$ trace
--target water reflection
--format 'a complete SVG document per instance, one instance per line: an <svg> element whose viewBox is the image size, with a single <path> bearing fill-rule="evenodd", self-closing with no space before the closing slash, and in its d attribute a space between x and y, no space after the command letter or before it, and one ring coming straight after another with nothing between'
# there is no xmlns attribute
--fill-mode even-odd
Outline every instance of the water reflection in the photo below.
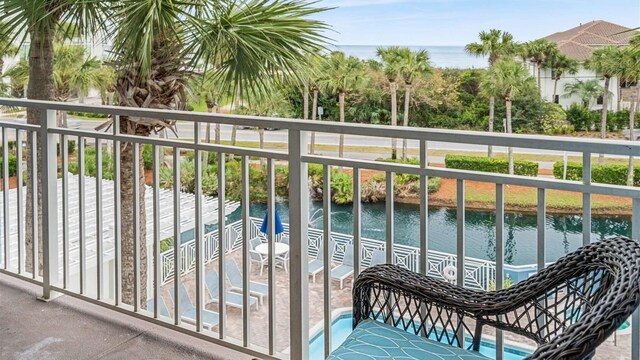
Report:
<svg viewBox="0 0 640 360"><path fill-rule="evenodd" d="M505 213L505 262L512 265L536 264L537 215L528 213ZM582 245L582 217L578 215L550 215L546 216L546 261L551 262ZM467 210L465 219L466 231L466 256L482 259L495 260L495 213L490 211L477 211ZM430 208L428 213L429 219L429 249L452 253L456 251L456 209L438 208ZM419 247L419 205L395 204L395 242ZM362 203L362 236L379 240L385 240L386 228L385 203ZM593 216L591 234L593 241L617 235L630 236L631 226L629 216ZM334 205L332 207L332 231L349 234L353 233L352 205ZM323 211L321 202L311 202L310 207L310 226L321 229L323 225ZM266 210L265 204L252 204L250 211L252 216L263 217ZM277 207L283 222L288 222L288 204L279 202ZM232 221L240 219L240 208L228 219Z"/></svg>

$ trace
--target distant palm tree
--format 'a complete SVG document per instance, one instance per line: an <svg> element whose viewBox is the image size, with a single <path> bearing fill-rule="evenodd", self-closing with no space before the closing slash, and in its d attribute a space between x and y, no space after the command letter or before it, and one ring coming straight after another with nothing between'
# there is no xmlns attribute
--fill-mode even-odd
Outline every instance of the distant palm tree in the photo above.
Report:
<svg viewBox="0 0 640 360"><path fill-rule="evenodd" d="M432 72L428 54L426 50L413 51L407 47L398 49L396 54L398 70L405 84L405 98L404 107L403 126L408 128L409 122L409 114L411 98L411 93L413 82L417 79L425 76ZM407 158L407 139L403 138L402 156L403 160Z"/></svg>
<svg viewBox="0 0 640 360"><path fill-rule="evenodd" d="M501 58L509 58L515 56L518 50L518 44L513 40L513 36L508 32L495 29L487 31L481 31L479 34L480 43L470 43L465 46L466 53L475 56L487 56L490 68ZM494 132L495 105L495 97L490 95L489 114L489 132ZM492 158L492 146L488 145L488 156Z"/></svg>
<svg viewBox="0 0 640 360"><path fill-rule="evenodd" d="M637 87L640 86L640 49L632 47L629 47L621 49L619 66L617 75L619 78L620 82L626 82L635 83ZM629 137L630 141L635 141L635 135L634 131L635 127L635 116L638 109L638 104L640 101L640 88L638 88L638 93L629 101L631 102L629 112ZM634 156L629 156L629 161L627 181L627 186L633 186L634 182ZM637 35L633 38L640 40L640 36Z"/></svg>
<svg viewBox="0 0 640 360"><path fill-rule="evenodd" d="M537 72L537 84L541 92L541 71L546 61L556 55L558 51L556 43L552 43L545 39L538 39L525 43L521 48L522 56L536 64Z"/></svg>
<svg viewBox="0 0 640 360"><path fill-rule="evenodd" d="M398 90L397 80L400 76L400 73L398 63L398 59L399 47L377 48L377 56L381 58L382 62L382 68L388 81L391 94L391 127L397 127L397 88ZM397 139L392 137L392 148L391 159L397 159ZM376 65L374 62L374 69Z"/></svg>
<svg viewBox="0 0 640 360"><path fill-rule="evenodd" d="M522 64L510 59L504 59L498 61L484 76L481 82L483 90L500 97L505 101L506 113L506 121L507 133L512 133L512 101L521 95L530 92L535 89L535 80L529 74L527 70ZM513 152L510 146L508 150L509 173L513 175L514 171Z"/></svg>
<svg viewBox="0 0 640 360"><path fill-rule="evenodd" d="M554 80L554 84L552 100L554 103L557 95L557 88L558 82L564 74L576 74L578 70L578 62L575 60L563 54L557 53L548 59L545 67L552 69L552 77Z"/></svg>
<svg viewBox="0 0 640 360"><path fill-rule="evenodd" d="M347 95L355 90L361 83L363 79L363 67L360 60L351 56L347 57L344 53L337 51L333 51L328 57L321 72L322 78L318 82L321 88L333 94L338 96L339 104L340 122L345 122L345 99ZM343 157L344 153L344 135L340 133L339 140L339 157Z"/></svg>
<svg viewBox="0 0 640 360"><path fill-rule="evenodd" d="M308 60L308 69L304 72L309 89L312 93L312 99L311 120L313 121L317 120L318 108L318 100L320 89L318 83L320 76L319 72L322 68L325 58L317 54L313 54ZM316 133L312 131L310 142L310 153L315 154Z"/></svg>
<svg viewBox="0 0 640 360"><path fill-rule="evenodd" d="M620 49L613 46L608 46L594 50L592 56L585 63L586 68L594 71L600 76L604 77L604 91L607 95L609 93L610 81L612 77L616 75L619 67ZM606 136L607 116L609 104L609 97L604 95L601 114L601 138L605 140ZM599 161L600 164L604 163L604 154L599 154Z"/></svg>
<svg viewBox="0 0 640 360"><path fill-rule="evenodd" d="M18 50L11 40L10 36L4 35L0 37L0 78L3 74L4 64L5 63L4 59L7 57L14 56ZM1 29L7 26L3 21L0 21L0 29Z"/></svg>
<svg viewBox="0 0 640 360"><path fill-rule="evenodd" d="M565 84L564 89L564 93L563 97L568 98L576 94L581 100L583 106L589 109L592 105L593 101L600 97L604 95L604 87L600 85L598 80L586 80L586 81L577 79L572 83Z"/></svg>

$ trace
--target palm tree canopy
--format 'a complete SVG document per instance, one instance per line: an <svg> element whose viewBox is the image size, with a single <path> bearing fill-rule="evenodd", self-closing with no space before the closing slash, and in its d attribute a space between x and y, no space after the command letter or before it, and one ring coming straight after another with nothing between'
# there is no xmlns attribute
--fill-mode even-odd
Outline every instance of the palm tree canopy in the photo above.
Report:
<svg viewBox="0 0 640 360"><path fill-rule="evenodd" d="M479 36L480 42L469 43L465 47L466 52L471 55L478 56L488 56L489 65L492 66L502 57L513 57L517 52L518 45L513 39L513 35L508 32L496 29L492 29L488 31L480 31Z"/></svg>
<svg viewBox="0 0 640 360"><path fill-rule="evenodd" d="M591 57L585 63L585 68L592 70L606 78L610 78L616 75L619 69L619 63L621 52L620 48L612 46L605 46L594 51Z"/></svg>
<svg viewBox="0 0 640 360"><path fill-rule="evenodd" d="M576 74L578 70L578 65L579 65L577 61L563 54L557 52L547 59L544 64L544 68L549 68L553 70L553 79L560 79L563 75L568 74Z"/></svg>
<svg viewBox="0 0 640 360"><path fill-rule="evenodd" d="M328 56L324 64L322 71L322 77L318 80L320 87L334 94L342 94L351 92L357 88L362 81L364 77L362 62L357 58L350 56L347 57L343 52L335 51Z"/></svg>
<svg viewBox="0 0 640 360"><path fill-rule="evenodd" d="M622 81L636 82L640 77L640 50L631 47L620 49L619 54L619 61L617 70L616 74L620 79Z"/></svg>
<svg viewBox="0 0 640 360"><path fill-rule="evenodd" d="M548 59L553 57L558 53L557 44L549 41L545 39L537 39L524 44L521 48L524 57L530 60L540 66Z"/></svg>
<svg viewBox="0 0 640 360"><path fill-rule="evenodd" d="M383 71L389 82L395 82L401 76L400 71L398 58L400 47L396 46L389 47L381 47L377 48L376 52L377 56L381 59L382 63L382 67Z"/></svg>
<svg viewBox="0 0 640 360"><path fill-rule="evenodd" d="M604 94L604 87L595 79L583 81L579 79L572 83L565 84L564 89L565 92L564 97L568 98L574 95L579 96L583 103L588 105L593 99L595 99Z"/></svg>
<svg viewBox="0 0 640 360"><path fill-rule="evenodd" d="M413 51L409 48L404 47L397 50L395 56L399 73L407 85L411 85L417 78L425 76L431 73L431 67L428 52L424 50Z"/></svg>
<svg viewBox="0 0 640 360"><path fill-rule="evenodd" d="M501 59L486 72L481 82L481 88L489 95L502 97L506 100L512 100L523 94L530 92L535 92L536 85L534 79L523 65L511 59Z"/></svg>

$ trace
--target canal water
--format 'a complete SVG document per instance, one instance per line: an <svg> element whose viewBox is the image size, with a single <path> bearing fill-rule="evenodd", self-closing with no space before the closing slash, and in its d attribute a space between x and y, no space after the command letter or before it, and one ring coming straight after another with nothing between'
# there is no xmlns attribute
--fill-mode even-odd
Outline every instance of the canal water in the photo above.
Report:
<svg viewBox="0 0 640 360"><path fill-rule="evenodd" d="M505 217L505 263L515 265L536 264L537 220L536 214L520 213L507 213ZM549 263L578 248L582 243L582 218L578 215L555 215L546 216L546 259ZM466 256L488 260L495 260L495 212L467 210L465 219L466 241ZM456 254L456 209L434 207L429 209L429 249ZM395 238L396 243L419 247L419 206L415 205L396 203L394 212ZM362 203L362 237L384 241L386 234L385 203ZM630 216L593 216L591 233L592 241L618 235L630 236L631 228ZM347 234L353 234L352 205L338 205L332 204L332 231ZM322 202L311 202L309 214L311 227L321 229L323 225L323 213ZM250 216L262 218L266 211L266 204L258 203L251 205ZM276 207L283 222L288 222L289 216L287 202L278 202ZM229 221L240 220L242 209L238 209L229 216Z"/></svg>

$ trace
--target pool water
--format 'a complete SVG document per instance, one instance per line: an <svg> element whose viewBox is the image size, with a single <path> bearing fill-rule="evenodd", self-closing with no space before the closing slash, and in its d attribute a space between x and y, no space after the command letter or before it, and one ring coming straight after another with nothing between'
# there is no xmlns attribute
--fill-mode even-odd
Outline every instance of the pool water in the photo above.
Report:
<svg viewBox="0 0 640 360"><path fill-rule="evenodd" d="M332 351L338 348L346 339L352 331L352 314L344 314L335 319L332 324ZM321 332L311 339L309 348L310 360L320 360L324 359L324 334L322 330ZM504 360L519 360L531 354L529 351L513 347L504 346ZM495 343L488 341L481 341L480 353L490 358L495 359L496 353Z"/></svg>

